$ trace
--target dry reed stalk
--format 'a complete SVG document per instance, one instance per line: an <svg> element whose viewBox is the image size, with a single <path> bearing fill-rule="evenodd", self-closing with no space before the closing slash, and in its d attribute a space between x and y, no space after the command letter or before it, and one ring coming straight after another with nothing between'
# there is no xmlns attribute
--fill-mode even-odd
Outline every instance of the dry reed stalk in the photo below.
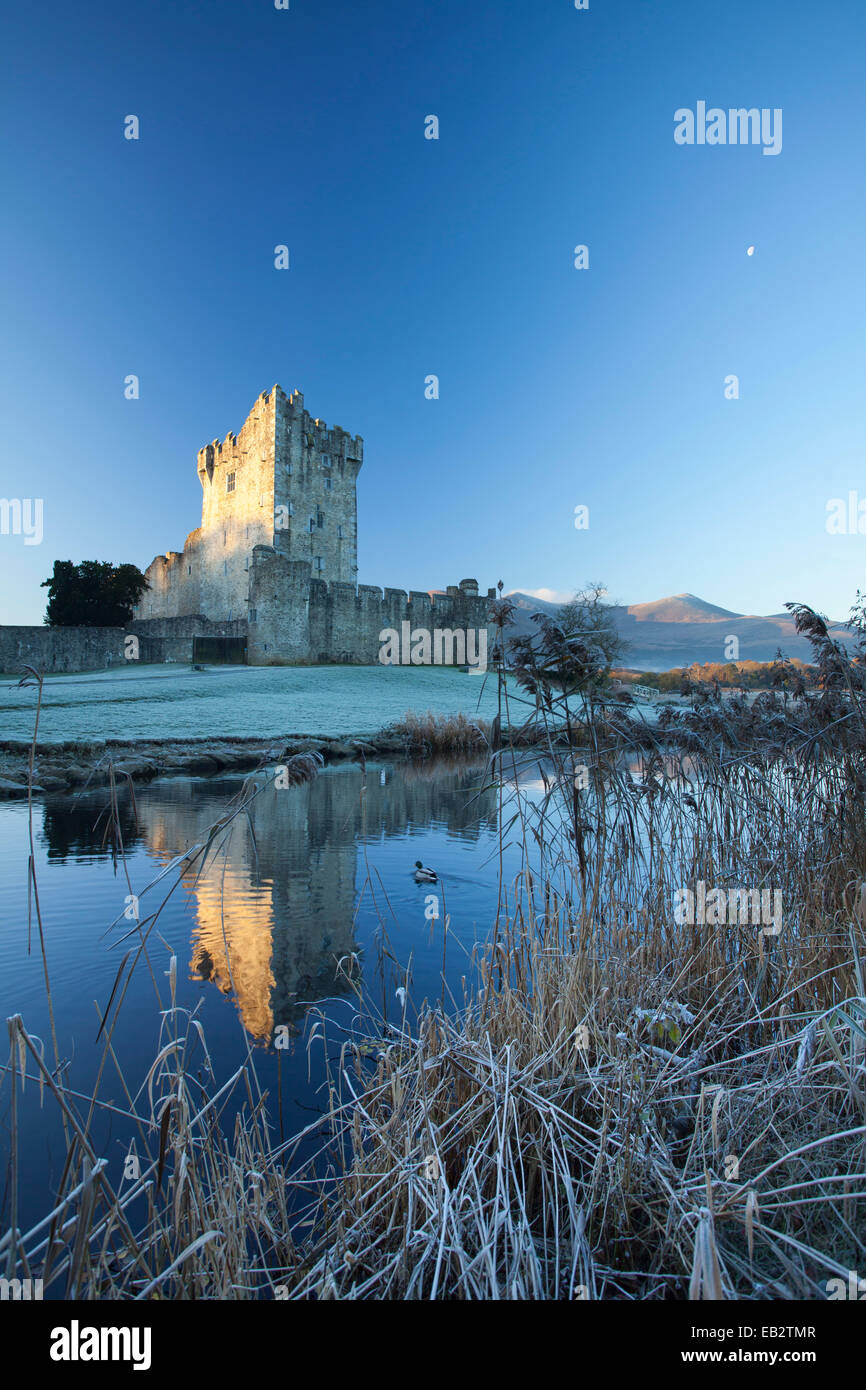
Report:
<svg viewBox="0 0 866 1390"><path fill-rule="evenodd" d="M411 747L490 745L490 776L500 788L500 851L512 835L525 851L515 882L501 882L496 931L469 971L461 1005L421 1004L415 1024L392 1025L358 986L356 1024L325 1071L326 1115L286 1142L274 1143L251 1052L228 1081L214 1079L200 1022L177 1005L172 974L155 1059L135 1085L122 1074L113 1038L130 974L118 971L117 1006L100 1018L104 1058L117 1068L141 1147L139 1176L115 1192L87 1133L104 1100L94 1091L84 1123L19 1019L10 1020L10 1082L38 1081L57 1106L70 1135L66 1168L52 1211L26 1234L13 1227L0 1243L9 1268L41 1273L84 1298L240 1298L272 1293L278 1283L292 1298L811 1298L823 1296L825 1278L863 1264L866 1187L866 998L863 971L866 864L866 761L861 743L847 733L853 711L766 708L764 724L728 726L711 707L695 708L679 747L609 708L593 686L576 714L569 694L540 684L532 739L507 743L511 696L501 676L497 729L411 717L405 726ZM771 938L748 926L676 925L672 894L701 880L725 886L772 884L784 893L784 930ZM252 779L201 843L162 871L154 885L206 867L260 790ZM246 1099L231 1136L220 1125L221 1108L235 1090ZM542 779L545 794L531 802L519 789L525 772ZM134 928L140 957L162 909ZM586 794L574 795L577 758L587 770ZM314 1157L299 1165L298 1149L317 1137ZM309 1036L322 1040L323 1013ZM844 699L860 698L850 679Z"/></svg>

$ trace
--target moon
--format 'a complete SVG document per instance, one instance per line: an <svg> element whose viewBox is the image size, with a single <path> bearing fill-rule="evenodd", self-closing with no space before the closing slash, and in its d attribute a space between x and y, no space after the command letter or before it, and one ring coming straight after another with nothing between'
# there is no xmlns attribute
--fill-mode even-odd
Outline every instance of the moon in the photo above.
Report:
<svg viewBox="0 0 866 1390"><path fill-rule="evenodd" d="M751 257L754 255L755 249L754 245L747 247L747 255Z"/></svg>

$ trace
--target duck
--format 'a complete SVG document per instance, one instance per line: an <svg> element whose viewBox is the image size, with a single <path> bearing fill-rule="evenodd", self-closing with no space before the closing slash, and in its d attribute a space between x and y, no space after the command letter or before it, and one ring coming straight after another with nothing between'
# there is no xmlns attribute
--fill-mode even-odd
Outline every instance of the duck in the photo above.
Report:
<svg viewBox="0 0 866 1390"><path fill-rule="evenodd" d="M420 860L416 861L414 875L416 883L434 883L438 882L438 876L433 870L424 866Z"/></svg>

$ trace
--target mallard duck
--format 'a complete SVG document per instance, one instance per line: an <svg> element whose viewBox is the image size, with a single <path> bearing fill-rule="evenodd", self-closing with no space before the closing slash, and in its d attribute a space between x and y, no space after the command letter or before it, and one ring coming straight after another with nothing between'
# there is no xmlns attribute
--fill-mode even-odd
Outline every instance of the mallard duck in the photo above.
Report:
<svg viewBox="0 0 866 1390"><path fill-rule="evenodd" d="M420 860L416 862L414 876L416 883L434 883L438 882L438 876L433 870L424 866Z"/></svg>

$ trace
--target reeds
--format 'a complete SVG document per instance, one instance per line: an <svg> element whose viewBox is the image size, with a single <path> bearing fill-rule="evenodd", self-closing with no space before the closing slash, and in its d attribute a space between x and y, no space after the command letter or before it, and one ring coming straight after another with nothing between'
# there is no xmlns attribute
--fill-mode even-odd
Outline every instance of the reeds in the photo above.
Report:
<svg viewBox="0 0 866 1390"><path fill-rule="evenodd" d="M767 697L757 710L724 710L712 699L687 717L678 751L606 705L593 657L544 624L542 643L518 645L517 680L535 698L534 733L546 733L545 759L507 747L496 754L496 775L513 778L509 818L499 828L525 847L526 867L500 899L495 930L459 1010L425 1006L414 1029L370 1026L378 1044L348 1042L330 1078L331 1178L310 1218L317 1233L291 1286L297 1298L823 1298L830 1278L863 1266L866 1250L866 995L863 970L866 863L866 776L857 672L836 672L837 651L817 653L829 678L812 704ZM745 923L677 925L673 893L701 880L721 886L771 884L783 894L784 918L777 936ZM532 765L546 789L532 804L520 794L520 774Z"/></svg>
<svg viewBox="0 0 866 1390"><path fill-rule="evenodd" d="M420 1004L414 1023L388 1024L360 986L352 1028L322 1049L325 1015L315 1015L310 1043L327 1056L322 1118L288 1141L275 1142L251 1053L233 1078L214 1078L199 1021L176 1006L172 971L157 1057L125 1090L125 1115L140 1135L138 1178L113 1188L87 1134L98 1096L82 1105L17 1017L10 1020L9 1084L40 1084L70 1128L68 1160L59 1198L39 1226L0 1241L9 1274L33 1275L78 1298L247 1297L422 1299L789 1299L826 1297L827 1280L866 1267L866 762L858 674L831 680L813 702L769 696L756 712L707 701L684 717L678 749L607 705L595 671L588 682L537 669L526 649L518 679L536 698L531 737L498 747L510 700L503 683L497 731L467 722L409 715L402 728L412 750L490 748L490 772L501 790L499 834L523 848L523 867L513 882L503 883L488 945L465 969L461 998ZM785 909L778 935L749 924L677 924L673 895L698 883L779 889ZM124 1075L113 1044L124 966L101 1028L106 1061ZM257 791L252 780L197 853L203 861ZM220 1107L240 1087L246 1101L230 1135L223 1132ZM141 955L160 909L130 934ZM544 790L530 801L521 788L529 771ZM296 1155L317 1135L318 1151L301 1165Z"/></svg>
<svg viewBox="0 0 866 1390"><path fill-rule="evenodd" d="M427 757L447 753L470 754L485 751L490 745L491 727L486 721L469 719L465 714L437 715L430 711L423 715L408 710L405 716L388 731L403 741L410 757Z"/></svg>
<svg viewBox="0 0 866 1390"><path fill-rule="evenodd" d="M349 1046L331 1082L335 1153L351 1152L318 1214L323 1235L293 1288L296 1296L399 1298L822 1298L826 1279L862 1264L866 1174L863 1047L866 1016L860 975L851 974L848 1005L799 1016L791 1009L793 979L769 1010L743 1006L742 976L732 968L721 987L687 985L690 959L648 949L639 930L619 933L606 952L506 937L484 964L482 992L458 1016L427 1008L412 1033L385 1031L374 1066L364 1050Z"/></svg>
<svg viewBox="0 0 866 1390"><path fill-rule="evenodd" d="M543 845L544 878L526 867L503 900L495 945L486 951L460 1010L425 1007L413 1032L377 1025L378 1056L349 1042L330 1080L333 1184L313 1217L321 1234L292 1290L297 1297L445 1298L822 1298L829 1278L863 1267L866 1197L866 1004L862 897L866 844L836 813L849 767L735 766L708 750L703 759L646 760L626 770L599 750L590 805L572 816L571 777L547 761L548 792L537 805L518 804L511 821L515 834ZM770 873L787 905L782 932L770 937L754 926L676 925L672 887L696 882L758 883Z"/></svg>

